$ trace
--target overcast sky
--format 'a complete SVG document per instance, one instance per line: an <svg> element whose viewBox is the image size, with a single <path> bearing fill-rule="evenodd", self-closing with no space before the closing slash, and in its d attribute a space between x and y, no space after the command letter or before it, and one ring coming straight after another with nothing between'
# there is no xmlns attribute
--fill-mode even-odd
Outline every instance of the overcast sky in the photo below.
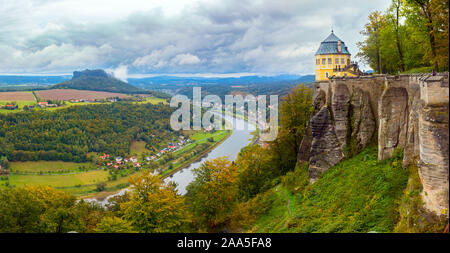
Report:
<svg viewBox="0 0 450 253"><path fill-rule="evenodd" d="M138 0L115 1L111 0L0 0L0 74L16 73L69 74L76 70L103 68L122 78L139 74L181 74L212 75L220 74L235 75L254 73L263 75L286 74L314 74L314 54L322 40L328 36L332 27L336 35L344 41L353 55L357 53L356 42L363 40L360 34L370 12L377 10L385 11L391 0L341 0L337 1L325 0L266 1L228 0L217 1L209 0L166 0L162 1Z"/></svg>

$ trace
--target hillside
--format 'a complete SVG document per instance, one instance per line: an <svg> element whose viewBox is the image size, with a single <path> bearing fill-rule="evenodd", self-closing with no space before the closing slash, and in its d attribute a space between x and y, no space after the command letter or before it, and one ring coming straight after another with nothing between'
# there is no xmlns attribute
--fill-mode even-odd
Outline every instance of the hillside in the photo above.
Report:
<svg viewBox="0 0 450 253"><path fill-rule="evenodd" d="M83 71L74 71L72 79L63 82L52 86L52 89L71 89L86 90L105 91L123 93L147 93L149 92L139 88L115 78L107 73L103 70L89 70L87 69Z"/></svg>
<svg viewBox="0 0 450 253"><path fill-rule="evenodd" d="M159 76L143 78L128 78L129 83L141 88L155 90L160 90L172 94L180 93L192 98L192 87L202 87L202 95L214 94L222 98L226 95L230 94L277 95L286 95L289 90L301 83L312 86L314 79L314 75L306 75L302 76L296 75L279 75L275 76L253 76L231 77L189 77L167 76Z"/></svg>
<svg viewBox="0 0 450 253"><path fill-rule="evenodd" d="M257 196L250 204L255 213L256 221L247 228L250 232L279 232L302 233L318 232L322 233L373 232L441 232L446 222L431 214L427 214L420 209L421 204L418 195L421 189L417 169L412 166L408 169L402 168L402 153L399 149L392 157L383 161L377 161L377 149L375 145L365 149L359 154L332 167L320 177L316 183L310 185L306 167L296 167L295 171L289 173L281 179L281 184Z"/></svg>

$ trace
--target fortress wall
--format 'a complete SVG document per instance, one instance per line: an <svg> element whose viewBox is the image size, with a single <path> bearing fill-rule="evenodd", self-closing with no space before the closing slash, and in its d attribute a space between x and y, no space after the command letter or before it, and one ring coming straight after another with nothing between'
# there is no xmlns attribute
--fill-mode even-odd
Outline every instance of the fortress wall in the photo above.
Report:
<svg viewBox="0 0 450 253"><path fill-rule="evenodd" d="M343 159L353 155L371 143L372 139L377 136L379 154L378 158L382 160L391 157L396 147L404 148L403 166L413 163L418 163L420 177L424 187L422 194L426 208L439 214L448 209L448 148L449 144L448 127L449 92L448 87L448 73L439 73L434 76L430 74L417 74L393 76L381 75L350 77L333 77L326 81L316 82L314 92L315 114L309 122L308 135L299 151L299 161L310 161L309 173L312 182L318 179L322 173Z"/></svg>

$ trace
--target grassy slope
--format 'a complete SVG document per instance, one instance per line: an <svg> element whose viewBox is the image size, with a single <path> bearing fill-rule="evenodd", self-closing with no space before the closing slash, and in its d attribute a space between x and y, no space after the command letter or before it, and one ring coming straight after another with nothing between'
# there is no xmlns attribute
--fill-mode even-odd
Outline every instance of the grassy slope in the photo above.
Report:
<svg viewBox="0 0 450 253"><path fill-rule="evenodd" d="M266 210L249 230L253 232L366 232L372 231L381 232L392 232L399 217L398 206L408 179L409 170L401 168L401 154L396 154L393 158L377 162L377 150L374 146L365 149L359 154L332 167L313 185L301 186L296 187L291 184L283 183L277 187L265 193L257 205L261 205L259 209ZM284 178L282 182L297 181L304 181L307 174L304 168L297 168L295 173L291 173ZM289 215L286 205L289 197L292 216Z"/></svg>

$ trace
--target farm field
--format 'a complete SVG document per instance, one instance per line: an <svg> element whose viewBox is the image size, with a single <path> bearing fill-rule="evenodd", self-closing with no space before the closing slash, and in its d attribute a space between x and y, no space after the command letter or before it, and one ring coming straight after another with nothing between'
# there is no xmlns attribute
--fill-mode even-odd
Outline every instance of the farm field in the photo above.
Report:
<svg viewBox="0 0 450 253"><path fill-rule="evenodd" d="M166 104L167 104L167 103L166 99L154 97L146 97L144 101L137 102L137 103L142 104L148 103L155 104L161 103ZM140 96L142 96L141 94Z"/></svg>
<svg viewBox="0 0 450 253"><path fill-rule="evenodd" d="M48 173L72 172L79 171L79 168L83 167L88 168L92 167L92 163L77 163L73 162L53 161L28 161L24 162L10 162L10 168L13 173L39 173L41 172L45 174Z"/></svg>
<svg viewBox="0 0 450 253"><path fill-rule="evenodd" d="M63 189L67 187L75 187L85 185L92 185L101 182L107 181L109 175L107 171L101 170L95 170L86 172L69 174L57 175L21 175L13 174L9 176L9 180L10 184L18 187L28 185L44 185L53 187Z"/></svg>
<svg viewBox="0 0 450 253"><path fill-rule="evenodd" d="M143 141L133 141L130 146L130 154L133 155L140 155L145 152L148 151L150 151L145 148L146 143Z"/></svg>
<svg viewBox="0 0 450 253"><path fill-rule="evenodd" d="M59 100L82 99L88 99L90 100L112 98L115 97L124 98L131 97L125 94L119 93L108 92L96 91L85 90L63 89L53 89L51 90L44 90L34 91L37 97L42 100Z"/></svg>
<svg viewBox="0 0 450 253"><path fill-rule="evenodd" d="M24 101L34 102L35 100L34 96L33 96L32 92L27 92L23 91L25 92L0 92L0 101L10 102L17 101L15 102Z"/></svg>
<svg viewBox="0 0 450 253"><path fill-rule="evenodd" d="M14 113L22 111L23 107L26 105L32 105L37 103L34 96L31 92L25 91L23 92L0 92L0 106L8 104L13 102L18 105L18 109L12 110L4 109L0 108L0 113Z"/></svg>

